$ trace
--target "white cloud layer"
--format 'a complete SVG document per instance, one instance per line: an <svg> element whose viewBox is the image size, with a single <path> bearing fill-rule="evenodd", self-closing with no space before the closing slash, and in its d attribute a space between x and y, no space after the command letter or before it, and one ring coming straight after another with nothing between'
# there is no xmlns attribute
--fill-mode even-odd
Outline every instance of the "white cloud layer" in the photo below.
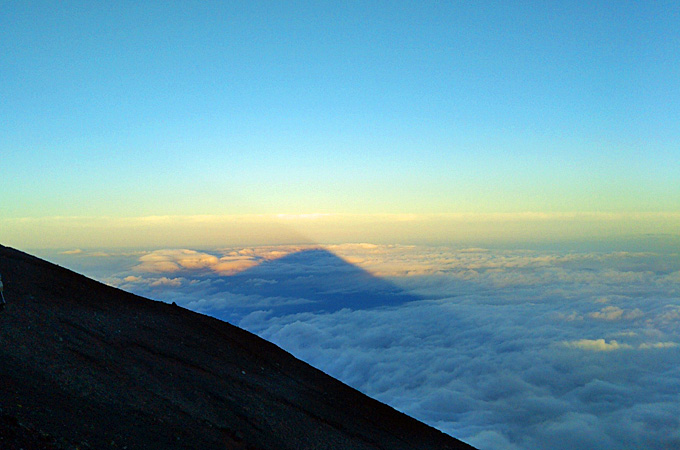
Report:
<svg viewBox="0 0 680 450"><path fill-rule="evenodd" d="M603 339L581 339L576 341L569 341L564 343L565 346L573 348L594 351L611 351L625 349L632 349L633 347L628 344L621 344L615 340L608 342ZM640 344L642 349L642 345L646 344Z"/></svg>
<svg viewBox="0 0 680 450"><path fill-rule="evenodd" d="M680 449L680 311L680 259L677 254L570 252L546 252L361 244L325 246L341 260L322 252L307 252L308 257L289 257L317 247L267 247L222 249L209 252L166 250L138 255L106 281L136 293L178 304L234 322L272 341L301 358L370 395L484 450L577 448L600 449ZM317 307L324 296L345 301L350 307L332 309ZM399 298L378 275L412 295ZM83 258L82 253L62 257Z"/></svg>

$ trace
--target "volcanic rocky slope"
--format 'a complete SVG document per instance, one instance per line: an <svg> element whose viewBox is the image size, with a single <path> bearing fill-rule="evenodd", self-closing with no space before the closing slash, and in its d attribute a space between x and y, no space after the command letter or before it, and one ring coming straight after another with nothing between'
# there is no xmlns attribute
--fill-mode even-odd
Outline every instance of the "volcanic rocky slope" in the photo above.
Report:
<svg viewBox="0 0 680 450"><path fill-rule="evenodd" d="M146 299L116 289L8 247L0 246L0 269L5 287L6 307L0 314L0 449L160 449L470 449L471 447L364 395L303 362L265 340L224 322L171 305Z"/></svg>

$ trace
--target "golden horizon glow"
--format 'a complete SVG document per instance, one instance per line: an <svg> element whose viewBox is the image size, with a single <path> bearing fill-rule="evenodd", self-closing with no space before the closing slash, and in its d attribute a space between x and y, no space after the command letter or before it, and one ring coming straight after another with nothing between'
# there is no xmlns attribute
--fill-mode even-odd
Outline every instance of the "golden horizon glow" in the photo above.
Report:
<svg viewBox="0 0 680 450"><path fill-rule="evenodd" d="M60 217L0 219L2 244L23 248L131 248L192 247L199 248L234 245L317 244L357 242L386 243L448 243L479 242L483 243L540 242L586 239L614 239L629 236L652 234L679 236L680 213L609 213L587 212L555 213L525 212L519 213L386 214L316 214L183 215L125 217Z"/></svg>

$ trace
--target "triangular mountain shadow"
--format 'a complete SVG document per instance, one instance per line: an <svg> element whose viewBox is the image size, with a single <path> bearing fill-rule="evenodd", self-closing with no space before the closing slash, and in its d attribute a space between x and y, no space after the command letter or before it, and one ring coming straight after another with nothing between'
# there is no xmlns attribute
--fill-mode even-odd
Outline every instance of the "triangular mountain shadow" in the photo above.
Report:
<svg viewBox="0 0 680 450"><path fill-rule="evenodd" d="M286 314L304 312L333 312L346 308L355 310L398 305L419 300L420 298L405 291L387 280L377 277L324 249L311 249L293 253L278 259L268 261L242 272L220 279L225 291L240 294L282 298L291 300L273 308L278 313Z"/></svg>

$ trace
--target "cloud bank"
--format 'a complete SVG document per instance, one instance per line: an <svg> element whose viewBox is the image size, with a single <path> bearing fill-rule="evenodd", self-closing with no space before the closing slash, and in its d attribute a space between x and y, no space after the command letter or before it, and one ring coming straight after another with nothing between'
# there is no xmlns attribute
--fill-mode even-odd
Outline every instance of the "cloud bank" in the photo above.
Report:
<svg viewBox="0 0 680 450"><path fill-rule="evenodd" d="M130 256L127 267L106 279L110 283L146 296L178 304L231 321L258 334L360 390L481 449L543 449L566 448L611 449L680 449L680 258L674 253L632 252L551 252L391 245L347 244L323 247L327 252L300 252L310 247L281 246L221 249L212 251L165 250ZM333 309L313 307L325 296L345 300L350 307ZM385 280L409 295L402 296L378 280ZM225 270L220 264L233 262L241 271ZM353 278L353 266L369 275ZM85 258L82 253L62 257ZM361 301L379 298L378 304Z"/></svg>

